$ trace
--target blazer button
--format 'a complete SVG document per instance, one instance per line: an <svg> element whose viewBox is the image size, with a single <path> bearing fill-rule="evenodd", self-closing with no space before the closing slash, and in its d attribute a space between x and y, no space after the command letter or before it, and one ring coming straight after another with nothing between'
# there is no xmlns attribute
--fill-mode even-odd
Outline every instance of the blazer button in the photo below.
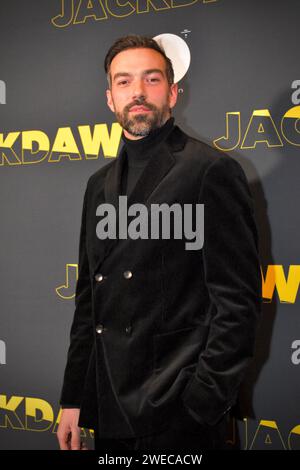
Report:
<svg viewBox="0 0 300 470"><path fill-rule="evenodd" d="M123 273L124 278L126 279L130 279L132 276L133 275L131 271L127 270Z"/></svg>
<svg viewBox="0 0 300 470"><path fill-rule="evenodd" d="M95 275L95 279L97 282L101 282L103 279L104 278L102 274L100 273L99 273Z"/></svg>
<svg viewBox="0 0 300 470"><path fill-rule="evenodd" d="M125 330L126 334L131 334L132 328L132 326L130 325L126 327Z"/></svg>
<svg viewBox="0 0 300 470"><path fill-rule="evenodd" d="M98 324L96 327L96 331L99 335L100 334L103 332L104 328L102 324Z"/></svg>

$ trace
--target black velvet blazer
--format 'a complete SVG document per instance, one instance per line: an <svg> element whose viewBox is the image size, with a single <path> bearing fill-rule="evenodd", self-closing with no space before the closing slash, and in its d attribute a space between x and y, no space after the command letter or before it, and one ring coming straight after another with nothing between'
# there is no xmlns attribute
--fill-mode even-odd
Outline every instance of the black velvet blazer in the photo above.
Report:
<svg viewBox="0 0 300 470"><path fill-rule="evenodd" d="M134 203L141 203L150 208L150 204L204 204L204 244L201 250L186 250L186 239L117 239L100 240L95 231L100 218L96 214L97 207L105 202L113 204L117 210L124 156L124 147L117 158L93 174L87 182L83 205L79 252L79 275L76 288L75 311L70 336L70 342L61 395L60 404L80 407L79 426L97 430L102 437L130 437L146 435L164 429L171 420L182 419L180 409L191 410L203 426L215 426L236 402L239 388L247 367L253 356L256 331L261 308L261 275L258 248L258 236L254 213L253 201L246 177L239 163L231 157L188 135L175 125L172 132L149 161L128 200L128 207Z"/></svg>

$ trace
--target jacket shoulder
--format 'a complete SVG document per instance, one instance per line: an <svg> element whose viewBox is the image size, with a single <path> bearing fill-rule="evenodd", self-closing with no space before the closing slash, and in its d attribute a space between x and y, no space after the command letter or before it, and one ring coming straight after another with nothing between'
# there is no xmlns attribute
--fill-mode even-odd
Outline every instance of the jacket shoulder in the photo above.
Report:
<svg viewBox="0 0 300 470"><path fill-rule="evenodd" d="M103 166L90 175L87 182L87 186L92 186L96 183L97 184L102 180L104 180L110 168L116 163L117 157L114 157L113 160Z"/></svg>
<svg viewBox="0 0 300 470"><path fill-rule="evenodd" d="M228 154L209 144L195 137L191 136L180 129L180 133L184 136L185 145L183 151L189 161L194 163L197 167L201 166L202 173L208 170L211 166L216 168L217 171L226 171L243 177L245 176L244 171L240 163Z"/></svg>

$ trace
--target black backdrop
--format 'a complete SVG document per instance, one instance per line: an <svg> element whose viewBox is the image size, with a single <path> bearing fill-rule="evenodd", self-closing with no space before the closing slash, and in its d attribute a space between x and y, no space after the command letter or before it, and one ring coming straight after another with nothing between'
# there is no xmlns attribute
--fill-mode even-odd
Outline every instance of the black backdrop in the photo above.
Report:
<svg viewBox="0 0 300 470"><path fill-rule="evenodd" d="M74 294L77 272L79 229L84 187L89 176L117 155L120 137L114 116L106 105L105 91L107 83L103 68L103 58L115 38L131 33L152 35L171 33L185 40L191 53L190 68L179 83L180 93L174 114L176 122L189 134L227 151L241 163L248 177L255 200L261 243L264 305L254 364L248 372L243 393L244 415L230 438L234 441L239 433L242 449L300 449L299 367L300 361L300 322L298 305L299 267L298 235L300 226L299 211L300 80L299 63L299 1L253 0L164 0L120 2L114 1L84 0L0 0L0 103L1 289L0 360L0 449L58 449L56 433L59 416L59 400L74 308ZM92 149L89 139L93 132L99 133L103 142ZM92 448L92 431L83 430L88 436Z"/></svg>

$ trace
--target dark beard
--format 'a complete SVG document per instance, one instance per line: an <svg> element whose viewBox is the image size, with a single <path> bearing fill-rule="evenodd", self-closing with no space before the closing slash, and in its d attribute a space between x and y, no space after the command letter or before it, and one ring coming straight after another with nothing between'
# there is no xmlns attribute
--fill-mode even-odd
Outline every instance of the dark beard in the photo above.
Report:
<svg viewBox="0 0 300 470"><path fill-rule="evenodd" d="M169 106L167 104L162 107L162 109L159 109L151 105L141 102L137 103L134 103L125 108L124 109L123 113L116 112L116 116L118 121L122 128L131 134L135 136L146 136L153 130L162 126L166 121L169 110ZM136 105L142 105L146 107L152 111L152 114L137 113L132 117L130 118L129 109Z"/></svg>

